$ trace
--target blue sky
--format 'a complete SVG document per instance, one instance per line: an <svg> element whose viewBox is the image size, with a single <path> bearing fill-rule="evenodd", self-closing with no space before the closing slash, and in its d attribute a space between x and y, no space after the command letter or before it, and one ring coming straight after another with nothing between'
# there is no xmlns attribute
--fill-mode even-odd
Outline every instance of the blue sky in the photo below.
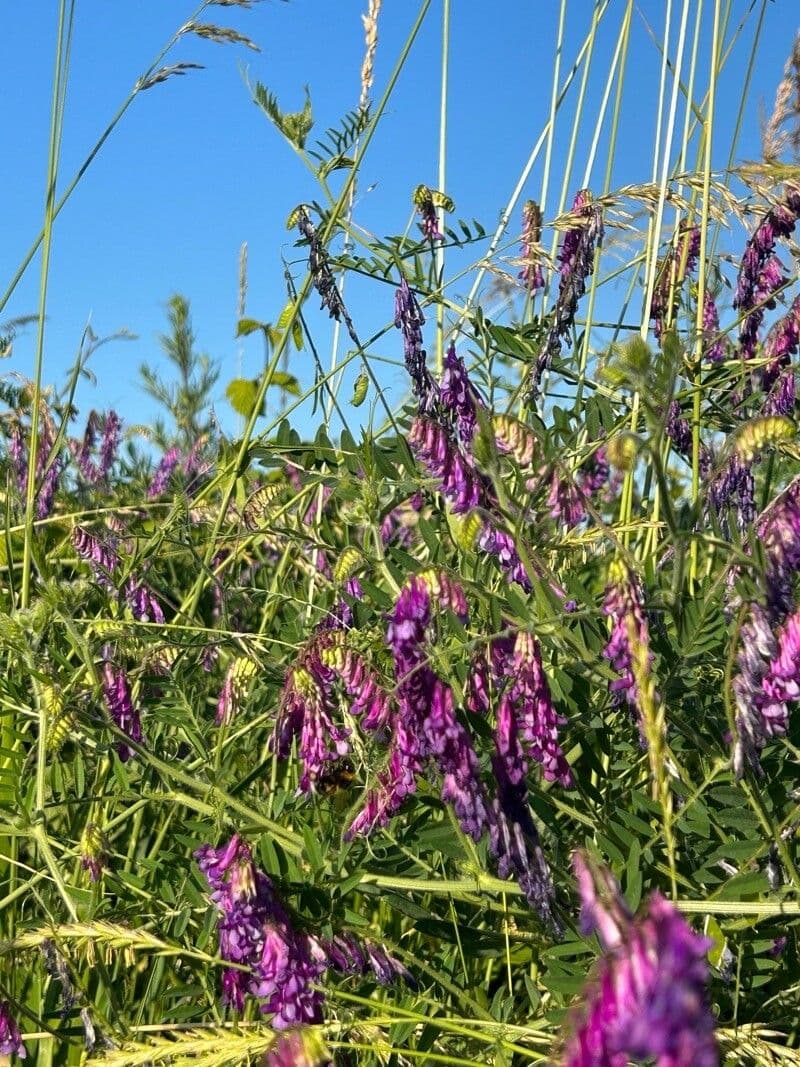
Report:
<svg viewBox="0 0 800 1067"><path fill-rule="evenodd" d="M129 422L148 422L154 407L137 388L139 362L158 360L157 334L165 327L165 302L174 291L190 298L199 346L223 364L217 408L224 426L235 426L223 394L225 383L239 373L257 374L262 358L255 340L235 340L239 248L249 242L248 316L273 320L285 301L281 257L298 258L283 224L292 206L320 196L308 173L249 98L242 72L276 91L285 110L301 106L306 82L311 90L319 133L357 104L363 40L360 17L367 0L266 0L249 11L210 7L202 19L237 28L259 43L260 53L183 36L167 62L196 61L206 67L140 94L59 217L55 229L45 355L45 381L59 381L71 363L87 320L100 335L127 327L139 340L112 344L98 352L93 365L98 385L81 385L80 408L115 406ZM447 192L456 200L456 217L477 218L491 231L546 120L560 4L554 0L452 1ZM6 283L41 226L57 4L33 0L4 11L4 90L0 103L5 152L3 195L0 199L0 289ZM142 0L129 4L78 0L59 184L63 187L142 71L193 8L182 0ZM442 0L433 2L361 172L355 221L378 234L402 232L409 220L411 192L419 182L437 185ZM650 180L660 57L644 21L662 38L666 2L643 0L637 5L612 186ZM758 157L759 104L769 109L796 27L797 9L793 0L767 2L760 50L737 157ZM611 0L598 32L570 190L579 186L625 2ZM721 82L714 166L724 167L760 1L756 2ZM379 97L418 10L415 0L385 0L380 21L374 97ZM362 337L385 325L391 317L391 293L386 287L356 283L347 292ZM547 217L557 211L579 77L557 119ZM561 76L565 76L587 31L595 4L589 0L569 0ZM1 322L36 310L38 285L37 258L0 317ZM31 374L35 333L30 329L19 337L5 369ZM708 0L696 96L705 85L712 2ZM751 7L750 0L731 0L730 35ZM531 173L524 195L540 196L544 153ZM385 381L394 401L403 397L404 376L389 370ZM607 139L602 132L592 186L602 185ZM390 333L377 348L378 354L400 358L399 337ZM309 356L292 356L292 369L307 382ZM325 363L329 355L328 329L320 335ZM674 1L673 35L682 3Z"/></svg>

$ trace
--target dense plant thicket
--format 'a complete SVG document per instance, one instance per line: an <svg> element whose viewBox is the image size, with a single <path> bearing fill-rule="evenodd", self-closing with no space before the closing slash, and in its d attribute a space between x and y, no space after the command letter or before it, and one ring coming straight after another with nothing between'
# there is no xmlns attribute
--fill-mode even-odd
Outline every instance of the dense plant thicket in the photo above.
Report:
<svg viewBox="0 0 800 1067"><path fill-rule="evenodd" d="M313 107L289 115L262 85L253 98L319 180L320 200L291 210L297 256L287 269L286 307L273 323L242 317L238 332L264 338L264 374L226 385L243 429L227 437L208 410L219 368L197 352L187 300L173 297L163 347L176 380L143 366L143 384L165 410L146 447L116 411L77 413L74 390L97 339L89 337L63 391L18 376L5 378L0 779L0 1050L46 1063L98 1059L108 1064L365 1063L667 1065L798 1063L797 987L800 977L797 756L800 685L800 475L794 418L800 308L793 237L800 214L800 177L775 159L750 172L665 176L665 183L596 194L579 189L569 210L546 220L533 200L520 209L521 247L509 271L479 224L455 223L447 195L422 184L412 193L417 222L405 234L369 239L351 221L353 182L386 100L368 107L379 3L366 16L368 55L361 107L312 147ZM508 310L493 317L487 299L460 299L443 284L444 253L492 264ZM607 285L612 254L636 246L627 270L645 303L634 330ZM366 279L388 325L367 339L345 297L347 276ZM375 346L403 357L409 399L390 406ZM319 354L318 301L350 348L325 372ZM717 224L738 217L748 234L734 255L719 250ZM181 30L227 40L220 27L194 22ZM790 115L787 82L770 144ZM340 386L348 364L359 368L349 400ZM317 427L296 414L313 397ZM151 70L146 88L178 70ZM749 197L731 189L749 176Z"/></svg>

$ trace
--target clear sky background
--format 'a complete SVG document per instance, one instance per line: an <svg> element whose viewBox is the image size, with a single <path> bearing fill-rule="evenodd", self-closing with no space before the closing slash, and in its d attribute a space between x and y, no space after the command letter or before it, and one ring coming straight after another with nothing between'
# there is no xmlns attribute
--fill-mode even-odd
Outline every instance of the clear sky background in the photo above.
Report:
<svg viewBox="0 0 800 1067"><path fill-rule="evenodd" d="M295 204L320 196L307 172L249 97L242 71L275 91L286 111L299 107L309 84L319 133L358 103L365 0L265 0L250 10L210 7L202 19L234 27L258 42L260 53L183 36L166 62L195 61L206 67L140 93L56 222L46 340L45 381L59 381L71 363L87 320L101 336L126 326L139 340L108 345L93 360L97 386L81 385L80 408L115 406L129 422L148 422L155 408L137 388L139 362L159 360L157 335L165 326L165 301L176 291L190 298L199 346L223 364L217 407L224 426L235 426L223 388L240 370L255 376L263 360L256 340L236 341L239 248L245 240L249 247L248 316L273 321L285 301L281 254L298 259L283 223ZM554 0L451 0L447 191L456 202L456 217L479 218L491 232L548 117L560 3ZM0 290L4 287L41 227L58 3L54 0L4 4L4 85L0 105L4 152L0 223ZM142 71L193 10L186 0L78 0L59 184L62 189ZM401 233L409 221L411 192L419 182L437 186L442 0L434 0L361 171L355 219L374 233ZM650 180L661 56L646 23L662 41L667 0L640 0L635 12L612 187ZM797 0L767 0L760 43L736 157L759 157L759 106L769 111L800 16ZM762 0L722 0L723 12L729 5L728 41L746 17L720 84L713 166L725 168ZM581 184L601 96L625 6L624 0L610 0L597 35L569 195ZM373 98L379 98L418 11L416 0L383 0ZM347 299L363 337L391 319L391 292L387 287L354 285ZM546 218L557 213L580 75L557 118ZM569 0L561 69L567 75L595 12L594 0ZM0 317L0 322L37 310L38 257ZM705 0L696 99L706 91L713 0ZM32 374L34 329L21 334L4 369ZM603 130L590 185L600 191L605 177L607 136ZM540 198L544 151L531 171L524 195ZM378 346L381 355L401 358L400 337L391 333ZM404 396L405 378L388 370L386 380L393 401ZM308 382L309 357L293 355L291 369ZM674 0L671 53L682 2ZM690 30L700 0L690 0ZM519 234L518 213L509 235Z"/></svg>

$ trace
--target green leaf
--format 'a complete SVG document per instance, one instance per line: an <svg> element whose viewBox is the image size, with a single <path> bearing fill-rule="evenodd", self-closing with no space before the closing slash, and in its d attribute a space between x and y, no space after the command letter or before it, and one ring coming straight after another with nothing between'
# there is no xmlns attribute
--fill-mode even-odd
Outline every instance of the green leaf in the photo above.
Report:
<svg viewBox="0 0 800 1067"><path fill-rule="evenodd" d="M270 385L280 388L287 393L296 397L302 394L298 380L292 375L286 372L280 371L274 371Z"/></svg>
<svg viewBox="0 0 800 1067"><path fill-rule="evenodd" d="M236 412L247 419L252 413L257 399L258 389L258 380L244 379L233 379L226 388L226 396ZM263 402L259 413L259 417L264 414L264 407Z"/></svg>
<svg viewBox="0 0 800 1067"><path fill-rule="evenodd" d="M270 328L268 324L259 321L251 318L243 318L238 321L236 333L236 337L246 336L261 329L266 333Z"/></svg>

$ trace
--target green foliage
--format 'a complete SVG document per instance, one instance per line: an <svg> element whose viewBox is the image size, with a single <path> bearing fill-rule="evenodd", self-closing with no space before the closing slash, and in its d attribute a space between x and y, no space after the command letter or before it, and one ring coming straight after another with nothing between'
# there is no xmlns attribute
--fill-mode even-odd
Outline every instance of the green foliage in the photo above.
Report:
<svg viewBox="0 0 800 1067"><path fill-rule="evenodd" d="M144 390L165 409L171 425L159 419L154 426L154 440L164 450L175 444L188 453L199 441L213 433L209 413L213 389L219 377L219 366L207 356L197 352L195 348L196 339L192 328L189 301L177 293L168 302L169 333L162 335L160 339L161 347L170 367L177 373L177 381L173 382L163 377L157 368L144 362L139 368Z"/></svg>

